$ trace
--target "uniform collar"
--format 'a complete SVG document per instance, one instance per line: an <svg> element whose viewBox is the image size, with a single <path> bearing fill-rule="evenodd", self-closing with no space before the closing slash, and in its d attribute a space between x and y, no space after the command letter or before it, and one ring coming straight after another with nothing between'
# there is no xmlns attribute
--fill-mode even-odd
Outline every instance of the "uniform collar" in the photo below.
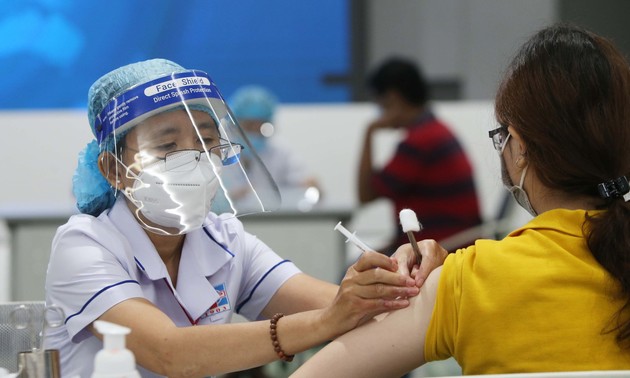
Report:
<svg viewBox="0 0 630 378"><path fill-rule="evenodd" d="M187 234L183 246L179 269L177 288L173 287L164 264L145 231L136 220L129 208L124 198L118 198L108 216L114 224L125 236L134 254L136 264L146 277L153 281L165 279L171 287L177 299L193 319L197 319L204 313L219 299L219 295L208 279L222 267L233 258L233 254L225 247L225 240L216 232L220 230L213 224Z"/></svg>

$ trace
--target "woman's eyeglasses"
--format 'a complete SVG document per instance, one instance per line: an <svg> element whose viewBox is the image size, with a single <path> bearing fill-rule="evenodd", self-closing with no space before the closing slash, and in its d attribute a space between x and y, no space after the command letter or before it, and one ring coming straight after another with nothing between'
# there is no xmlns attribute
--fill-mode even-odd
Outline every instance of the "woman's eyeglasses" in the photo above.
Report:
<svg viewBox="0 0 630 378"><path fill-rule="evenodd" d="M497 128L489 131L488 133L490 138L492 139L493 145L496 151L500 152L505 144L509 135L507 126L502 125Z"/></svg>

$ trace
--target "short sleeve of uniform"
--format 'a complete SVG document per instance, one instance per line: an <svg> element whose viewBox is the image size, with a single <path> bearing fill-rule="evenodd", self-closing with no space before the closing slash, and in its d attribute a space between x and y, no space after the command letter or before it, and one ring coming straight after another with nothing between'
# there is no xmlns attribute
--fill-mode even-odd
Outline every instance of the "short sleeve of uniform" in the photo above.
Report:
<svg viewBox="0 0 630 378"><path fill-rule="evenodd" d="M237 312L248 319L259 319L262 311L280 287L290 278L294 275L301 272L291 261L281 258L264 243L254 236L250 234L246 234L246 242L252 254L246 270L243 294L242 298L237 305Z"/></svg>
<svg viewBox="0 0 630 378"><path fill-rule="evenodd" d="M474 246L466 249L460 249L455 253L449 255L445 261L441 272L435 304L430 323L426 334L424 351L425 361L441 360L454 356L455 350L455 342L457 334L458 317L460 300L461 296L462 270L465 258L474 253Z"/></svg>
<svg viewBox="0 0 630 378"><path fill-rule="evenodd" d="M47 301L62 308L66 316L66 328L71 338L78 343L87 333L86 327L115 304L130 298L143 296L137 280L129 274L130 269L136 268L110 251L117 250L126 250L123 245L115 245L122 243L121 238L116 238L117 231L110 227L96 227L97 219L86 215L74 216L69 223L59 228L53 242L46 280Z"/></svg>

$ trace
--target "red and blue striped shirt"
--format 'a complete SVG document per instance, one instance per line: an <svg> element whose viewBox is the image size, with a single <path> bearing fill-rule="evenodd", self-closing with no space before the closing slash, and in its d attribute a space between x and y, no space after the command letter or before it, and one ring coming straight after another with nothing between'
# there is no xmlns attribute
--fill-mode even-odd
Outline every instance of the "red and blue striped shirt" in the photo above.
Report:
<svg viewBox="0 0 630 378"><path fill-rule="evenodd" d="M440 240L481 223L479 204L474 179L472 166L464 150L455 136L444 123L440 121L430 112L425 112L414 125L410 127L404 140L400 142L394 155L382 170L374 172L371 181L374 191L381 197L389 198L394 204L396 224L400 210L408 208L414 211L424 228L419 238ZM391 246L391 253L400 245L409 242L401 227L396 227L396 236Z"/></svg>

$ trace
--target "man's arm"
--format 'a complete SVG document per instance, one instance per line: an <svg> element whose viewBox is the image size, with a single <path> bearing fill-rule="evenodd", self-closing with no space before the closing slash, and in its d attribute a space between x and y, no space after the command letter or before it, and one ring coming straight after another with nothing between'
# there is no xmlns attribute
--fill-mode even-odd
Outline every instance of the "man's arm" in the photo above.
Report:
<svg viewBox="0 0 630 378"><path fill-rule="evenodd" d="M371 201L377 198L379 196L374 191L371 184L371 180L373 172L372 145L373 136L376 130L382 127L377 125L378 121L376 121L369 125L364 136L363 147L360 158L358 181L358 198L360 203L363 204Z"/></svg>

